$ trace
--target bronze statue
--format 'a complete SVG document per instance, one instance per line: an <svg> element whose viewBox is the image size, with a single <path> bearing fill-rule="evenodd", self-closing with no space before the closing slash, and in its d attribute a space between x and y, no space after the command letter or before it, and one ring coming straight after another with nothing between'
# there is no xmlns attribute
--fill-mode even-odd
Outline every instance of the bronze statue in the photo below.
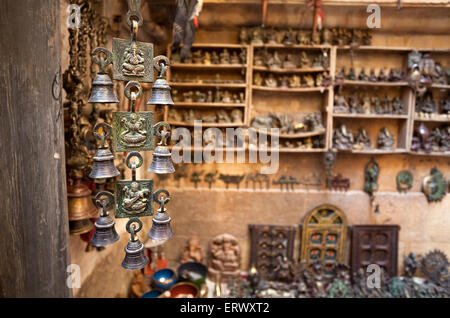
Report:
<svg viewBox="0 0 450 318"><path fill-rule="evenodd" d="M364 128L360 128L356 136L355 141L353 148L357 150L369 149L371 148L370 137L368 133Z"/></svg>
<svg viewBox="0 0 450 318"><path fill-rule="evenodd" d="M385 127L381 129L378 136L378 148L381 149L385 150L389 150L393 149L394 141L394 137L389 131L386 127Z"/></svg>
<svg viewBox="0 0 450 318"><path fill-rule="evenodd" d="M341 124L334 132L333 139L333 147L339 149L343 150L347 150L352 149L354 140L352 132L346 128L345 124Z"/></svg>
<svg viewBox="0 0 450 318"><path fill-rule="evenodd" d="M235 277L239 276L240 272L241 251L237 239L233 236L229 234L222 234L215 237L212 241L210 245L210 252L211 254L208 271L209 275L213 278L220 274L224 278Z"/></svg>

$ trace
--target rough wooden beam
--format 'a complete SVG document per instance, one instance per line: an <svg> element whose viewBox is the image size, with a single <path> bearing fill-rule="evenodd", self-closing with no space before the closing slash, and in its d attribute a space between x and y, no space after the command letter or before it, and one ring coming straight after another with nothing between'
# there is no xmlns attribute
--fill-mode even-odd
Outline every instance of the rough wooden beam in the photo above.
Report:
<svg viewBox="0 0 450 318"><path fill-rule="evenodd" d="M71 289L66 287L66 269L69 262L68 243L68 227L62 105L61 100L61 75L60 71L61 51L59 1L49 0L36 1L32 0L2 0L0 4L0 23L2 30L0 41L0 99L2 103L0 114L0 199L1 203L0 216L0 297L64 297L71 296Z"/></svg>

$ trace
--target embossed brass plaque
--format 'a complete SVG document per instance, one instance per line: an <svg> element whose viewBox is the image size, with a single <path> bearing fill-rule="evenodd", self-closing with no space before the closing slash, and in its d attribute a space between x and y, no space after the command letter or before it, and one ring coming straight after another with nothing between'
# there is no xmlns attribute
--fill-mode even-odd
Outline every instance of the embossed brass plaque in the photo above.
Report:
<svg viewBox="0 0 450 318"><path fill-rule="evenodd" d="M114 151L117 152L145 151L154 149L153 132L153 112L113 112L113 129Z"/></svg>
<svg viewBox="0 0 450 318"><path fill-rule="evenodd" d="M151 83L154 81L153 60L153 44L136 41L125 40L116 38L113 38L112 48L113 56L113 80L130 81L135 81Z"/></svg>
<svg viewBox="0 0 450 318"><path fill-rule="evenodd" d="M153 215L153 180L122 180L115 183L115 218L125 218L150 216Z"/></svg>

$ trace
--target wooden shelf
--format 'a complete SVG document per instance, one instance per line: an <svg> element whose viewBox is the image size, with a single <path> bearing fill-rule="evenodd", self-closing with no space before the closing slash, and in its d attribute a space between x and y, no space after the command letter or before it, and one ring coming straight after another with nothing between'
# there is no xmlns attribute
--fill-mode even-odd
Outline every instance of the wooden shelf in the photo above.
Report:
<svg viewBox="0 0 450 318"><path fill-rule="evenodd" d="M241 108L246 106L246 104L244 103L217 103L189 102L176 102L175 105L171 106L172 107L223 107L232 108L237 107Z"/></svg>
<svg viewBox="0 0 450 318"><path fill-rule="evenodd" d="M442 152L419 152L411 151L408 153L413 155L420 156L440 156L445 157L450 156L450 151Z"/></svg>
<svg viewBox="0 0 450 318"><path fill-rule="evenodd" d="M261 150L269 152L290 153L322 153L326 151L326 149L324 148L312 148L308 149L304 148L286 148L288 147L273 148L267 147L269 148L252 147L248 147L249 152L250 151L259 151Z"/></svg>
<svg viewBox="0 0 450 318"><path fill-rule="evenodd" d="M450 85L438 84L432 84L431 87L435 89L443 89L447 90L450 89Z"/></svg>
<svg viewBox="0 0 450 318"><path fill-rule="evenodd" d="M332 116L336 118L350 118L371 119L407 119L410 117L406 114L400 115L388 114L384 115L380 114L362 114L342 113L333 113Z"/></svg>
<svg viewBox="0 0 450 318"><path fill-rule="evenodd" d="M397 52L401 52L408 53L414 50L419 51L433 52L442 53L449 53L450 49L444 48L415 48L407 47L385 46L366 46L352 47L348 45L344 45L346 46L336 46L337 50L350 50L350 49L362 51L376 51Z"/></svg>
<svg viewBox="0 0 450 318"><path fill-rule="evenodd" d="M195 152L198 151L203 151L207 148L205 146L199 147L189 146L185 147L169 146L169 148L171 151L176 150L174 151L183 150L187 150ZM238 152L242 151L246 151L246 147L225 147L221 148L219 147L223 152L230 151Z"/></svg>
<svg viewBox="0 0 450 318"><path fill-rule="evenodd" d="M292 49L309 49L314 50L331 49L332 45L300 45L302 44L287 45L280 43L274 44L270 44L266 43L264 44L253 44L251 45L255 48L271 48Z"/></svg>
<svg viewBox="0 0 450 318"><path fill-rule="evenodd" d="M215 127L220 128L231 127L240 127L244 126L244 123L208 123L202 122L202 127ZM194 127L194 123L192 122L185 122L171 121L167 121L169 125L177 126L190 127Z"/></svg>
<svg viewBox="0 0 450 318"><path fill-rule="evenodd" d="M428 118L424 118L416 117L415 116L414 121L419 122L450 122L450 117L442 117Z"/></svg>
<svg viewBox="0 0 450 318"><path fill-rule="evenodd" d="M191 46L194 48L239 48L243 49L248 48L248 45L239 44L235 44L221 43L223 44L217 43L195 43Z"/></svg>
<svg viewBox="0 0 450 318"><path fill-rule="evenodd" d="M344 85L353 86L364 86L383 87L404 87L408 86L408 82L378 82L360 81L344 80Z"/></svg>
<svg viewBox="0 0 450 318"><path fill-rule="evenodd" d="M304 132L293 134L279 134L279 138L288 139L292 139L305 138L309 137L322 135L326 133L326 131L324 128L323 130L317 131L308 132ZM255 130L260 134L263 134L271 136L272 135L269 129L265 132L261 131L258 129Z"/></svg>
<svg viewBox="0 0 450 318"><path fill-rule="evenodd" d="M290 93L303 92L319 92L324 93L327 89L327 87L315 87L295 88L288 88L272 87L258 86L252 85L252 89L255 90L263 91L282 92Z"/></svg>
<svg viewBox="0 0 450 318"><path fill-rule="evenodd" d="M170 65L171 69L223 69L238 69L247 68L247 64L211 64L207 65L203 64L185 63L174 63Z"/></svg>
<svg viewBox="0 0 450 318"><path fill-rule="evenodd" d="M277 73L309 73L324 72L330 70L327 68L321 68L323 67L315 68L298 68L290 69L276 68L272 68L261 66L253 66L253 70L256 71L268 72Z"/></svg>
<svg viewBox="0 0 450 318"><path fill-rule="evenodd" d="M397 148L390 150L372 149L360 150L355 150L353 149L349 150L345 150L333 148L333 150L337 150L339 152L343 153L362 154L378 155L387 154L402 154L407 153L407 149Z"/></svg>
<svg viewBox="0 0 450 318"><path fill-rule="evenodd" d="M217 87L238 88L246 88L247 84L245 83L204 83L184 82L171 82L168 84L172 87Z"/></svg>

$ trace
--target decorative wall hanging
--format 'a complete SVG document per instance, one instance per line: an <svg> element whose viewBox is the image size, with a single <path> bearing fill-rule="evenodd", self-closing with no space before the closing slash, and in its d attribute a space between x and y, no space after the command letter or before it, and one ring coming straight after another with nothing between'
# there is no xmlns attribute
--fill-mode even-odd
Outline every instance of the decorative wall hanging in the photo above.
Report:
<svg viewBox="0 0 450 318"><path fill-rule="evenodd" d="M100 210L100 216L95 223L95 232L90 242L91 245L98 247L109 245L114 243L119 240L120 237L117 233L115 229L115 221L111 217L108 212L110 210L114 208L114 196L109 192L100 192L95 196L95 201L97 206Z"/></svg>
<svg viewBox="0 0 450 318"><path fill-rule="evenodd" d="M428 253L422 258L421 265L421 270L433 283L437 284L441 284L443 280L447 278L448 274L448 268L450 265L446 255L441 251L435 250Z"/></svg>
<svg viewBox="0 0 450 318"><path fill-rule="evenodd" d="M220 275L223 278L236 277L240 275L241 254L241 250L238 242L236 238L229 234L222 234L214 237L210 244L210 259L208 269L209 276L213 279Z"/></svg>
<svg viewBox="0 0 450 318"><path fill-rule="evenodd" d="M302 241L300 249L300 260L305 262L308 267L316 261L321 260L323 264L321 271L325 276L330 276L334 275L334 265L337 263L344 263L345 259L345 248L347 232L347 222L345 214L335 206L325 204L312 209L306 216L302 225L300 225Z"/></svg>
<svg viewBox="0 0 450 318"><path fill-rule="evenodd" d="M397 276L398 234L400 227L396 225L353 225L352 230L351 265L353 273L355 273L361 268L365 269L370 264L377 264L391 277Z"/></svg>
<svg viewBox="0 0 450 318"><path fill-rule="evenodd" d="M155 67L160 73L152 89L153 95L148 103L156 105L173 105L170 93L170 88L164 77L169 67L169 60L163 56L153 57L153 44L136 41L139 28L144 22L139 11L141 4L141 0L128 0L129 10L127 14L127 22L131 31L131 40L113 39L112 53L104 48L93 49L94 61L101 68L94 82L90 101L97 103L111 103L116 102L111 80L106 74L105 67L112 63L114 80L130 81L125 85L124 94L130 101L130 112L114 112L112 116L113 125L112 130L115 152L127 152L126 165L131 171L131 180L116 181L113 201L112 194L101 192L97 195L106 196L109 201L97 201L103 214L96 223L96 232L91 244L101 245L112 244L119 239L114 229L114 222L106 210L111 206L115 206L115 218L130 218L126 228L131 237L125 249L126 254L122 266L129 270L143 269L150 261L145 254L144 247L137 234L142 228L142 223L138 218L153 215L153 207L154 201L161 205L153 219L153 225L147 236L155 240L166 240L173 235L165 204L169 202L169 193L165 190L159 190L153 193L153 180L136 180L136 171L143 163L142 155L138 151L154 150L154 135L161 140L153 155L153 161L148 171L160 174L175 172L171 160L171 154L167 146L167 140L170 134L170 126L163 121L153 125L153 112L136 112L136 101L142 94L141 82L153 82ZM102 142L94 161L94 168L91 174L91 178L102 179L115 176L118 172L113 163L114 157L105 144L105 140L111 133L110 125L100 124L95 127L94 135Z"/></svg>
<svg viewBox="0 0 450 318"><path fill-rule="evenodd" d="M379 171L380 169L378 163L374 160L373 156L370 161L366 164L365 169L365 179L364 190L367 194L368 193L372 200L374 192L378 190L378 186L377 179L378 181Z"/></svg>
<svg viewBox="0 0 450 318"><path fill-rule="evenodd" d="M283 260L285 256L289 260L293 260L294 237L296 230L294 226L268 225L258 225L250 224L249 226L251 242L251 255L250 262L251 266L254 266L260 277L264 279L271 280L276 279L274 270L279 264L279 258L280 256Z"/></svg>
<svg viewBox="0 0 450 318"><path fill-rule="evenodd" d="M413 175L410 171L406 170L399 171L396 177L397 190L400 192L405 192L405 193L412 188L413 176Z"/></svg>
<svg viewBox="0 0 450 318"><path fill-rule="evenodd" d="M432 168L429 176L424 177L422 184L422 190L427 198L428 202L436 202L442 200L446 192L446 182L441 172L436 168Z"/></svg>
<svg viewBox="0 0 450 318"><path fill-rule="evenodd" d="M332 188L332 170L336 162L337 157L337 153L330 150L329 150L324 154L323 161L323 165L326 171L326 186L328 189Z"/></svg>

